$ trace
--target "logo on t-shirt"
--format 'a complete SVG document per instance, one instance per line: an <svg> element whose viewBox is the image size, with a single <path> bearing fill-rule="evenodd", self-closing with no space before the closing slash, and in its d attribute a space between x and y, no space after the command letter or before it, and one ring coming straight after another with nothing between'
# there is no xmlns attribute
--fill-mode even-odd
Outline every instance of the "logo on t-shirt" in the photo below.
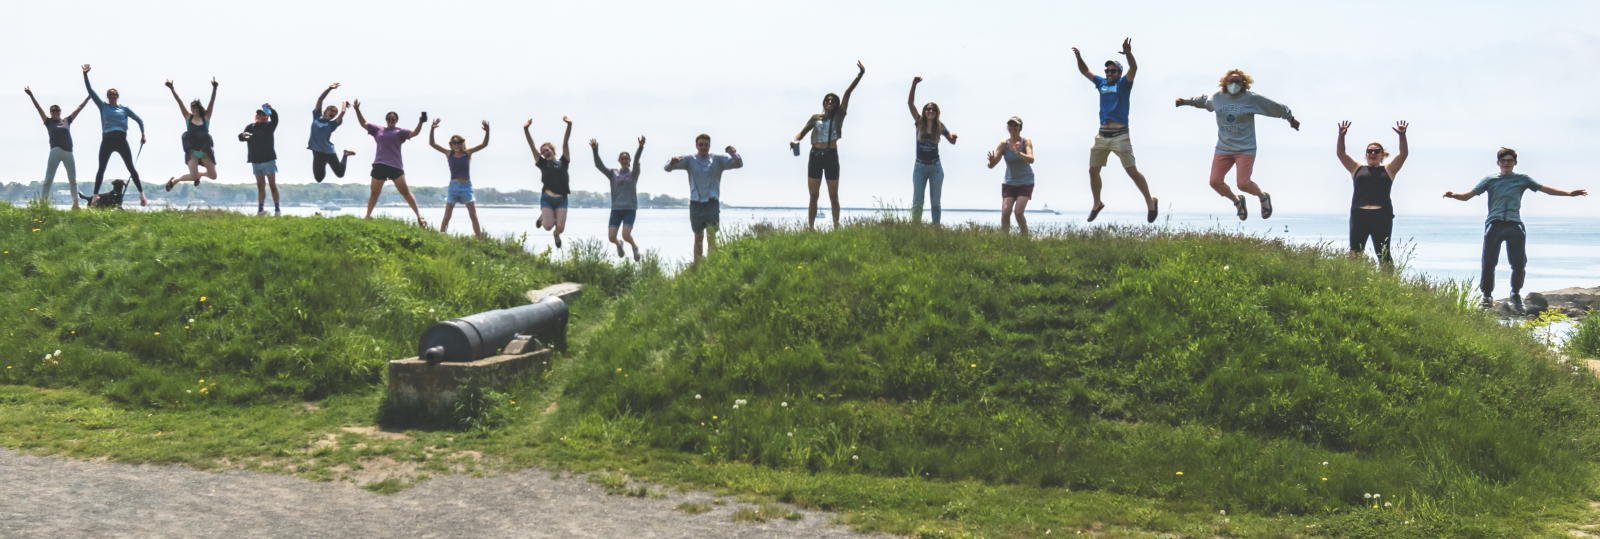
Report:
<svg viewBox="0 0 1600 539"><path fill-rule="evenodd" d="M1229 123L1234 123L1236 119L1235 115L1230 113L1225 116L1225 120Z"/></svg>
<svg viewBox="0 0 1600 539"><path fill-rule="evenodd" d="M1100 92L1104 94L1109 93L1118 93L1118 84L1100 85Z"/></svg>

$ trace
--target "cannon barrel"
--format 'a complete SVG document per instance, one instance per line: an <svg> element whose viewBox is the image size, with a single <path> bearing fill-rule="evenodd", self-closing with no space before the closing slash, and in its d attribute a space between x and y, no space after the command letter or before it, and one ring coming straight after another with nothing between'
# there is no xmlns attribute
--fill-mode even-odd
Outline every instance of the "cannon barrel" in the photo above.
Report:
<svg viewBox="0 0 1600 539"><path fill-rule="evenodd" d="M490 311L436 323L423 332L419 342L418 357L429 363L450 362L469 362L495 355L519 334L529 335L548 345L559 346L564 344L569 313L566 305L559 297L551 296L533 304L507 309Z"/></svg>

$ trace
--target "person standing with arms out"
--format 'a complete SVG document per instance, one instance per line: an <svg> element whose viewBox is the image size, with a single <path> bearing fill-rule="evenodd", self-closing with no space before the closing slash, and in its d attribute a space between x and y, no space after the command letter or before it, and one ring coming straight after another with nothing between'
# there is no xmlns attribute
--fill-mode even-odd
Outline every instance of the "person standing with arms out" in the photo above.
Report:
<svg viewBox="0 0 1600 539"><path fill-rule="evenodd" d="M279 118L278 112L267 103L255 112L254 122L246 126L238 136L239 140L247 143L248 154L247 159L251 165L258 189L258 215L265 215L264 206L265 191L269 185L274 203L274 216L281 216L279 192L275 182L275 176L277 169L275 162L275 132Z"/></svg>
<svg viewBox="0 0 1600 539"><path fill-rule="evenodd" d="M30 98L48 131L51 148L49 154L41 198L45 203L49 203L51 190L58 165L64 165L66 170L72 193L72 206L75 211L80 208L78 192L75 175L75 162L72 152L70 125L90 100L86 97L70 115L65 118L60 117L61 109L58 105L51 105L47 116L29 87L25 87L25 92Z"/></svg>
<svg viewBox="0 0 1600 539"><path fill-rule="evenodd" d="M1093 201L1092 209L1087 220L1092 223L1106 206L1101 199L1102 178L1101 170L1107 164L1109 155L1115 152L1126 172L1141 192L1147 206L1147 223L1154 222L1158 214L1158 200L1151 196L1145 177L1137 169L1129 135L1129 118L1130 96L1138 66L1131 50L1131 37L1124 41L1121 53L1128 60L1128 71L1123 75L1121 63L1114 60L1105 61L1105 77L1095 76L1088 68L1078 48L1072 47L1080 72L1094 84L1100 95L1099 119L1100 127L1091 150L1089 171Z"/></svg>
<svg viewBox="0 0 1600 539"><path fill-rule="evenodd" d="M435 119L430 127L429 136L429 146L446 155L451 177L451 181L447 191L445 211L441 224L440 233L446 233L456 203L464 204L469 214L475 237L481 240L483 236L475 210L475 199L470 178L470 167L472 155L484 149L489 142L490 128L486 120L482 122L484 138L481 144L472 148L465 147L465 138L455 134L450 138L448 149L437 144L433 133L441 123L441 119Z"/></svg>
<svg viewBox="0 0 1600 539"><path fill-rule="evenodd" d="M1258 114L1287 120L1293 129L1298 130L1300 124L1288 107L1249 90L1254 80L1238 68L1227 72L1219 82L1222 89L1211 95L1175 99L1175 106L1187 105L1215 112L1218 128L1218 141L1213 160L1210 183L1214 190L1233 204L1240 221L1249 218L1244 195L1235 195L1223 180L1227 171L1237 165L1236 181L1240 190L1258 197L1260 201L1262 219L1270 218L1273 212L1270 194L1264 192L1251 179L1257 149L1254 117Z"/></svg>
<svg viewBox="0 0 1600 539"><path fill-rule="evenodd" d="M553 232L555 247L562 248L562 242L560 236L563 232L568 210L570 187L568 142L571 134L572 122L569 117L562 117L566 125L560 158L556 158L553 144L548 142L536 146L530 131L532 120L526 122L524 128L525 137L530 148L535 154L537 167L541 172L541 180L542 188L540 201L541 213L537 226Z"/></svg>
<svg viewBox="0 0 1600 539"><path fill-rule="evenodd" d="M919 115L915 102L916 87L923 79L919 76L914 78L908 99L908 106L917 127L916 155L913 176L912 221L921 222L925 191L931 196L931 222L936 225L940 223L942 186L944 175L939 156L938 144L942 136L954 145L958 137L942 124L939 105L931 101L924 105Z"/></svg>
<svg viewBox="0 0 1600 539"><path fill-rule="evenodd" d="M639 164L646 139L642 134L638 139L639 147L633 155L623 151L618 157L619 169L608 169L599 156L598 143L594 138L590 140L595 167L607 178L610 185L611 203L611 210L608 226L608 241L616 245L618 257L626 257L622 244L626 241L632 248L633 258L637 262L642 259L638 246L631 235L637 214L637 183L640 172ZM621 242L617 235L621 227Z"/></svg>
<svg viewBox="0 0 1600 539"><path fill-rule="evenodd" d="M385 114L386 126L382 127L367 122L361 112L359 98L352 105L358 116L358 121L374 139L376 143L376 150L371 172L371 186L365 219L370 219L386 181L393 181L396 189L413 211L419 226L427 228L426 221L421 215L414 197L408 188L403 165L401 145L420 134L422 128L427 119L427 112L421 113L416 129L408 130L396 127L400 116L392 111Z"/></svg>
<svg viewBox="0 0 1600 539"><path fill-rule="evenodd" d="M702 258L702 244L706 246L705 253L715 252L716 236L720 221L720 188L721 176L724 171L741 168L744 162L732 145L725 148L727 155L709 155L711 139L706 133L696 136L695 145L697 153L672 157L663 169L668 172L686 169L691 189L690 198L690 212L691 228L695 234L694 262L698 263Z"/></svg>
<svg viewBox="0 0 1600 539"><path fill-rule="evenodd" d="M1001 141L995 150L988 153L988 167L992 169L1003 159L1006 165L1005 179L1002 188L1002 231L1009 231L1011 218L1014 212L1019 227L1023 234L1028 234L1027 223L1024 214L1027 204L1031 200L1035 180L1031 165L1034 161L1034 146L1031 140L1020 136L1024 122L1018 117L1014 116L1007 121L1009 137Z"/></svg>
<svg viewBox="0 0 1600 539"><path fill-rule="evenodd" d="M840 219L840 205L838 197L839 175L840 169L837 144L842 135L842 125L848 108L851 95L865 73L864 65L858 61L859 72L847 89L842 100L837 94L828 93L822 101L823 113L812 115L798 135L790 143L796 150L808 131L812 133L812 148L808 157L807 174L809 193L808 230L813 230L818 208L820 186L824 178L827 182L832 212L833 225L837 229Z"/></svg>
<svg viewBox="0 0 1600 539"><path fill-rule="evenodd" d="M101 115L103 135L99 152L94 194L99 194L108 160L112 153L120 154L132 181L139 192L141 207L149 204L143 191L127 140L128 119L132 119L139 124L141 132L141 145L146 143L143 120L129 108L119 104L119 93L115 88L106 91L106 100L102 101L96 94L89 80L90 64L84 64L82 68L85 85L90 98L94 101Z"/></svg>
<svg viewBox="0 0 1600 539"><path fill-rule="evenodd" d="M1512 269L1510 303L1514 312L1520 313L1524 311L1520 290L1525 280L1526 250L1526 229L1520 218L1520 206L1524 192L1530 190L1556 196L1576 197L1588 195L1585 189L1566 191L1542 185L1526 175L1513 173L1518 161L1516 150L1502 147L1497 153L1497 162L1501 173L1484 177L1471 191L1456 193L1448 191L1442 196L1466 201L1486 191L1489 195L1482 256L1482 272L1481 285L1484 309L1493 308L1494 275L1502 243L1506 246L1507 257Z"/></svg>
<svg viewBox="0 0 1600 539"><path fill-rule="evenodd" d="M165 187L166 191L170 191L177 183L192 181L198 187L201 176L216 180L214 145L213 139L209 132L209 124L212 116L218 83L213 78L210 102L203 108L198 100L194 100L186 108L170 79L164 84L169 88L185 119L186 130L181 138L182 147L184 151L184 160L190 172L182 176L170 178ZM203 165L207 171L201 174L198 168Z"/></svg>
<svg viewBox="0 0 1600 539"><path fill-rule="evenodd" d="M328 106L323 108L324 100L331 91L339 87L341 83L332 83L319 97L313 112L313 118L308 148L313 154L313 177L316 182L321 183L325 178L328 169L331 168L336 177L343 178L346 170L348 157L357 153L346 149L340 157L331 141L331 134L341 125L345 114L350 104L344 101L340 107Z"/></svg>
<svg viewBox="0 0 1600 539"><path fill-rule="evenodd" d="M1351 123L1347 121L1338 124L1337 153L1341 162L1352 175L1354 186L1351 209L1350 236L1352 253L1363 253L1368 238L1372 240L1375 253L1384 268L1393 269L1391 246L1394 213L1390 194L1393 182L1408 156L1407 123L1400 120L1393 129L1399 136L1398 154L1387 166L1382 163L1389 155L1380 143L1374 142L1366 146L1365 155L1366 165L1360 165L1346 154L1345 138Z"/></svg>

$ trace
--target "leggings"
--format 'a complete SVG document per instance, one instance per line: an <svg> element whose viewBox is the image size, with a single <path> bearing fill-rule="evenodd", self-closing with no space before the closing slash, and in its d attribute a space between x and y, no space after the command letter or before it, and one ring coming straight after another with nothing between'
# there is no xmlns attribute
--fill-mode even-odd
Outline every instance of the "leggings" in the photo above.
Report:
<svg viewBox="0 0 1600 539"><path fill-rule="evenodd" d="M78 190L75 177L75 162L72 152L53 146L50 151L42 193L42 198L48 202L51 198L51 190L58 165L64 165L71 188L73 204L76 204Z"/></svg>
<svg viewBox="0 0 1600 539"><path fill-rule="evenodd" d="M1350 226L1350 234L1351 252L1360 253L1364 251L1368 238L1372 239L1375 254L1383 265L1392 265L1391 240L1393 225L1393 217L1390 209L1354 209L1351 215Z"/></svg>
<svg viewBox="0 0 1600 539"><path fill-rule="evenodd" d="M1513 296L1519 292L1525 280L1526 250L1526 233L1522 223L1514 221L1494 220L1485 229L1482 259L1482 275L1481 288L1485 298L1492 298L1495 271L1500 252L1501 244L1505 244L1508 261L1512 267L1511 288Z"/></svg>
<svg viewBox="0 0 1600 539"><path fill-rule="evenodd" d="M142 193L142 185L133 162L131 150L127 141L127 132L120 130L104 132L98 156L98 169L95 180L94 194L99 194L108 161L112 153L120 154L131 179L136 188Z"/></svg>
<svg viewBox="0 0 1600 539"><path fill-rule="evenodd" d="M326 169L331 167L333 173L336 177L343 178L345 174L348 156L345 156L341 158L331 153L325 153L312 150L313 156L313 175L316 182L321 183L326 177Z"/></svg>

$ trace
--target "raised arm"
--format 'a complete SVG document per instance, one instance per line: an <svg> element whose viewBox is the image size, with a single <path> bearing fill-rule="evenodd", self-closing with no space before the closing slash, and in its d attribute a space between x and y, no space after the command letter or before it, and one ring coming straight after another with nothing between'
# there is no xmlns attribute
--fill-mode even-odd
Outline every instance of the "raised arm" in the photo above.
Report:
<svg viewBox="0 0 1600 539"><path fill-rule="evenodd" d="M484 138L481 144L475 147L467 149L468 154L473 154L486 148L489 143L490 135L490 126L486 120L481 123L484 134Z"/></svg>
<svg viewBox="0 0 1600 539"><path fill-rule="evenodd" d="M333 121L333 123L337 125L341 125L347 111L350 105L350 102L344 102L341 107L339 113Z"/></svg>
<svg viewBox="0 0 1600 539"><path fill-rule="evenodd" d="M847 112L851 96L854 90L857 86L864 75L865 71L864 65L858 60L858 66L859 70L858 74L849 86L843 96L839 107L842 112Z"/></svg>
<svg viewBox="0 0 1600 539"><path fill-rule="evenodd" d="M407 137L407 141L420 135L427 120L427 115L425 111L420 116L417 126Z"/></svg>
<svg viewBox="0 0 1600 539"><path fill-rule="evenodd" d="M1399 140L1398 152L1386 167L1392 182L1398 173L1406 160L1408 156L1408 144L1406 132L1408 128L1408 123L1404 121L1399 121L1393 129L1398 134Z"/></svg>
<svg viewBox="0 0 1600 539"><path fill-rule="evenodd" d="M742 158L737 151L736 148L730 145L724 148L728 155L729 165L724 168L724 170L728 170L742 168L743 164Z"/></svg>
<svg viewBox="0 0 1600 539"><path fill-rule="evenodd" d="M169 88L177 104L180 108L180 111L186 121L190 118L191 113L187 107L182 101L180 96L176 92L174 84L171 80L167 80L164 85Z"/></svg>
<svg viewBox="0 0 1600 539"><path fill-rule="evenodd" d="M1556 196L1566 196L1571 197L1584 196L1588 195L1585 189L1580 189L1569 191L1565 191L1548 186L1544 186L1539 189L1539 192Z"/></svg>
<svg viewBox="0 0 1600 539"><path fill-rule="evenodd" d="M602 160L598 150L598 143L596 139L592 139L588 142L592 149L594 165L604 175L608 177L608 179L613 177L612 173ZM635 157L635 165L637 162L637 157Z"/></svg>
<svg viewBox="0 0 1600 539"><path fill-rule="evenodd" d="M1072 51L1075 53L1076 61L1080 73L1092 82L1094 82L1095 76L1083 59L1080 51L1077 47L1072 47Z"/></svg>
<svg viewBox="0 0 1600 539"><path fill-rule="evenodd" d="M642 153L646 139L642 134L638 139L639 145L632 159L632 167L631 174L634 181L638 181L641 169L640 167L642 160Z"/></svg>
<svg viewBox="0 0 1600 539"><path fill-rule="evenodd" d="M90 100L86 97L74 110L67 118L69 123L75 121L76 117L81 111L87 105Z"/></svg>
<svg viewBox="0 0 1600 539"><path fill-rule="evenodd" d="M1126 38L1123 44L1123 50L1119 53L1124 55L1128 62L1128 71L1121 77L1128 82L1132 82L1138 70L1138 65L1136 60L1131 51L1131 38Z"/></svg>
<svg viewBox="0 0 1600 539"><path fill-rule="evenodd" d="M42 121L49 121L49 117L44 110L39 104L31 91L31 87L25 87L25 92L29 97L39 114Z"/></svg>
<svg viewBox="0 0 1600 539"><path fill-rule="evenodd" d="M448 156L450 151L448 149L437 144L435 137L435 132L440 124L440 120L435 118L429 129L429 145L434 149Z"/></svg>
<svg viewBox="0 0 1600 539"><path fill-rule="evenodd" d="M531 151L537 160L539 157L538 147L531 135L530 128L532 121L530 118L524 125L524 132L527 143Z"/></svg>
<svg viewBox="0 0 1600 539"><path fill-rule="evenodd" d="M97 104L97 107L104 106L105 104L96 93L90 82L88 73L92 69L88 63L82 66L83 77L86 89L91 100Z"/></svg>
<svg viewBox="0 0 1600 539"><path fill-rule="evenodd" d="M265 105L269 110L269 120L268 124L270 129L274 131L278 125L279 121L279 113L277 107L271 107L269 103ZM208 111L208 116L210 112Z"/></svg>
<svg viewBox="0 0 1600 539"><path fill-rule="evenodd" d="M1351 124L1349 121L1342 121L1338 126L1338 133L1336 145L1336 150L1337 156L1343 166L1353 175L1360 165L1347 154L1346 145L1346 134Z"/></svg>
<svg viewBox="0 0 1600 539"><path fill-rule="evenodd" d="M333 83L319 95L313 112L320 114L322 112L324 101L331 91L338 88L340 84L338 83Z"/></svg>
<svg viewBox="0 0 1600 539"><path fill-rule="evenodd" d="M218 86L218 82L214 78L211 82L212 88L211 94L206 109L206 116L205 120L209 122L214 112L214 105ZM277 114L275 110L271 113L271 121L274 128L277 122Z"/></svg>
<svg viewBox="0 0 1600 539"><path fill-rule="evenodd" d="M570 161L569 152L569 141L573 124L569 117L564 116L563 121L567 124L563 138L561 159Z"/></svg>
<svg viewBox="0 0 1600 539"><path fill-rule="evenodd" d="M364 116L361 111L360 107L360 103L359 98L353 102L352 106L356 112L358 117L358 121L361 125L364 130L367 129L368 122L365 120Z"/></svg>
<svg viewBox="0 0 1600 539"><path fill-rule="evenodd" d="M915 122L920 122L921 118L919 110L915 102L915 93L917 85L922 81L922 77L918 76L913 78L913 81L908 98L908 107Z"/></svg>

